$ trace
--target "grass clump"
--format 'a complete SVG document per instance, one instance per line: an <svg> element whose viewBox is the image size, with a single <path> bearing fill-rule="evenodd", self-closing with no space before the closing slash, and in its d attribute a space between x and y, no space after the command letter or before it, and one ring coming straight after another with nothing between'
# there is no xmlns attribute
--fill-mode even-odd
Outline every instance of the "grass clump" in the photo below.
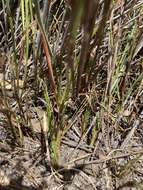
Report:
<svg viewBox="0 0 143 190"><path fill-rule="evenodd" d="M1 122L7 125L8 131L11 135L7 139L15 139L14 148L21 146L22 149L25 145L25 137L41 143L41 153L44 160L48 159L52 171L57 170L61 170L69 164L77 151L81 149L89 151L90 155L87 165L101 154L101 149L103 149L104 155L109 155L115 148L115 152L119 149L123 148L126 143L130 141L133 136L132 129L137 121L141 122L142 105L143 77L142 52L142 14L142 1L113 1L109 0L99 1L78 0L72 1L59 0L51 1L23 0L14 2L6 0L2 0L0 4L0 12L1 16L0 27L1 28L0 39L1 52L0 57L0 107ZM75 148L71 152L71 160L63 165L62 148L64 143ZM132 136L127 136L131 132Z"/></svg>

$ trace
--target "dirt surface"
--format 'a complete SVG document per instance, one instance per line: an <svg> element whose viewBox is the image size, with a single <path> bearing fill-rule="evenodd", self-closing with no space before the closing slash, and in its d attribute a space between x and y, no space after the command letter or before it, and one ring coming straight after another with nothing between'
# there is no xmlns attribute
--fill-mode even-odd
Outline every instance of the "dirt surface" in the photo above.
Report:
<svg viewBox="0 0 143 190"><path fill-rule="evenodd" d="M13 146L14 139L6 136L10 135L2 122L0 125L0 182L1 189L16 190L22 189L26 190L49 190L59 189L62 190L72 190L85 189L89 190L96 189L142 189L143 169L143 137L142 135L143 125L141 116L140 114L139 119L134 122L133 126L128 129L126 136L122 140L122 132L115 132L117 131L114 127L109 131L105 130L105 132L99 131L95 147L87 146L84 140L79 142L77 134L75 132L75 127L71 128L67 134L63 139L61 147L61 167L56 171L51 167L47 157L42 154L40 142L39 139L33 140L29 137L24 137L24 147L20 148ZM8 143L7 139L12 139Z"/></svg>

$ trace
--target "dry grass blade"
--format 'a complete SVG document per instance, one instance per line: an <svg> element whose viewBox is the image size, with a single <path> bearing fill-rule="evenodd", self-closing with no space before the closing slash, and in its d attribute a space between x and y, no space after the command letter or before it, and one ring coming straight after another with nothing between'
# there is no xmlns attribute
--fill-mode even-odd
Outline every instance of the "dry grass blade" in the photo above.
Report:
<svg viewBox="0 0 143 190"><path fill-rule="evenodd" d="M141 126L141 122L138 120L136 120L133 125L132 129L131 130L127 136L124 140L121 146L122 149L125 149L128 145L129 147L129 141L130 143L131 139L133 136L135 132L139 126L140 124Z"/></svg>
<svg viewBox="0 0 143 190"><path fill-rule="evenodd" d="M87 87L87 80L88 74L87 70L89 70L88 66L89 68L90 66L86 63L88 62L90 53L89 50L91 38L94 30L94 26L97 12L97 6L98 4L94 1L85 1L84 5L84 9L88 10L86 11L88 12L84 11L83 19L84 18L82 21L83 23L83 35L81 47L81 51L80 58L78 66L77 75L77 80L76 82L75 95L73 96L77 97L79 93L81 90L81 88L83 92L85 87L86 89Z"/></svg>
<svg viewBox="0 0 143 190"><path fill-rule="evenodd" d="M141 34L138 39L137 44L134 51L133 58L135 58L135 57L143 47L143 34Z"/></svg>

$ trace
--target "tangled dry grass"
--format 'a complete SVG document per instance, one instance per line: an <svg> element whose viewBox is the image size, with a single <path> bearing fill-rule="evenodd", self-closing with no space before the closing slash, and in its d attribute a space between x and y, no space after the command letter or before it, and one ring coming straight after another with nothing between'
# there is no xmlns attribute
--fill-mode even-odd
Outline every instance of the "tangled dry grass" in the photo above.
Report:
<svg viewBox="0 0 143 190"><path fill-rule="evenodd" d="M114 190L127 189L143 189L143 174L143 138L142 134L143 126L143 55L142 51L143 45L142 20L143 0L113 0L93 1L83 0L42 0L38 1L34 0L24 1L1 0L0 5L0 126L0 189L7 190L33 189L38 190L47 189L51 190L58 189L68 190L85 189L89 190L96 189Z"/></svg>

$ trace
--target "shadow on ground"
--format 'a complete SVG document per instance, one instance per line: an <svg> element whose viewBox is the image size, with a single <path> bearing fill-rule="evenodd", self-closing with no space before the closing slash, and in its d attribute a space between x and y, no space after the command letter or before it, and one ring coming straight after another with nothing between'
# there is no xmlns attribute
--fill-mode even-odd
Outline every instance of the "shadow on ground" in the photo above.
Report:
<svg viewBox="0 0 143 190"><path fill-rule="evenodd" d="M21 190L19 189L24 190L40 190L44 187L40 186L35 188L36 187L30 186L22 185L23 178L21 176L20 178L14 179L12 179L8 185L4 186L0 185L0 189L3 190Z"/></svg>

